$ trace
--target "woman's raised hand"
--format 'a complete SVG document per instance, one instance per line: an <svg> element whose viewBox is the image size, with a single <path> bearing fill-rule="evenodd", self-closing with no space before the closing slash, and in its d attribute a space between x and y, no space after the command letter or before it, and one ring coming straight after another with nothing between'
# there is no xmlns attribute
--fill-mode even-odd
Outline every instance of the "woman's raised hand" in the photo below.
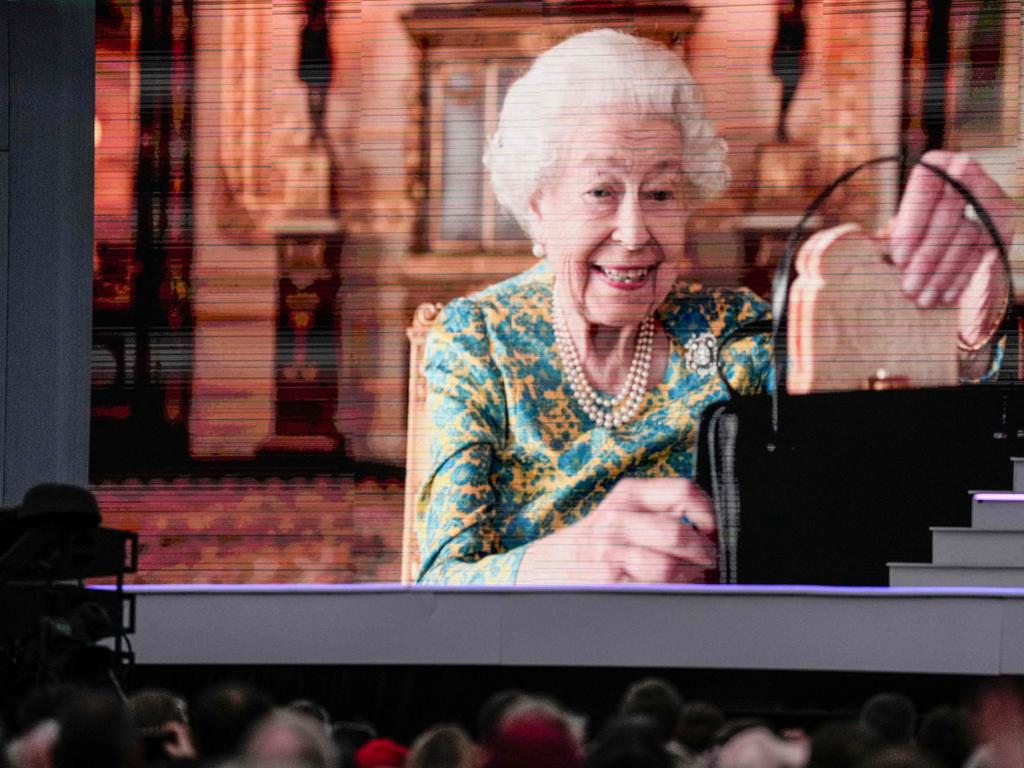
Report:
<svg viewBox="0 0 1024 768"><path fill-rule="evenodd" d="M517 584L558 584L562 585L630 582L669 583L704 582L706 571L716 567L715 521L711 499L691 481L680 478L623 478L585 519L529 544L520 566Z"/></svg>
<svg viewBox="0 0 1024 768"><path fill-rule="evenodd" d="M894 263L902 270L902 289L922 307L956 304L959 308L961 346L973 347L985 341L1002 315L1009 288L1008 275L996 255L990 235L966 204L964 198L947 182L926 168L917 165L912 171L896 217L887 228ZM1016 212L1016 205L974 159L962 153L934 151L926 154L922 160L942 169L972 192L989 214L1008 248L1013 241Z"/></svg>

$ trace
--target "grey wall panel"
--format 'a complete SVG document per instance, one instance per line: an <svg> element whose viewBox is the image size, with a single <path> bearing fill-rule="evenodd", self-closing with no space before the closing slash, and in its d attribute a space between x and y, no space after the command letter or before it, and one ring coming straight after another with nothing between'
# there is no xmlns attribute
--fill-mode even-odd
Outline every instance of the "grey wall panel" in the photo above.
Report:
<svg viewBox="0 0 1024 768"><path fill-rule="evenodd" d="M9 71L8 48L8 2L4 0L0 5L0 151L8 150L9 145Z"/></svg>
<svg viewBox="0 0 1024 768"><path fill-rule="evenodd" d="M838 592L828 595L738 593L709 591L674 596L638 593L534 594L507 601L504 619L502 664L536 664L539 651L555 666L645 666L897 672L937 672L954 669L963 674L989 674L999 669L1001 604L997 601L893 596L883 592L862 596ZM543 626L549 633L541 652L534 633Z"/></svg>
<svg viewBox="0 0 1024 768"><path fill-rule="evenodd" d="M51 480L85 484L88 473L89 361L91 330L91 302L94 76L95 39L93 2L89 0L14 0L7 5L10 100L8 303L6 387L6 427L3 446L4 504L15 503L32 484Z"/></svg>
<svg viewBox="0 0 1024 768"><path fill-rule="evenodd" d="M1001 669L1005 670L1007 674L1024 674L1024 600L1020 601L1008 601L1005 606L1002 628L1002 654Z"/></svg>
<svg viewBox="0 0 1024 768"><path fill-rule="evenodd" d="M233 664L324 664L347 663L390 664L422 663L494 665L500 657L501 602L477 595L458 596L411 593L374 594L351 592L331 594L237 594L229 597L219 594L173 594L149 595L139 600L137 617L138 635L131 641L140 663L205 664L230 659ZM198 632L203 642L193 642Z"/></svg>
<svg viewBox="0 0 1024 768"><path fill-rule="evenodd" d="M470 664L474 665L636 667L927 673L981 675L1022 674L1024 665L1024 590L874 590L820 589L812 591L705 587L674 590L460 590L279 587L274 588L130 587L138 596L138 631L132 642L140 664Z"/></svg>
<svg viewBox="0 0 1024 768"><path fill-rule="evenodd" d="M7 313L2 309L7 306L8 292L8 219L9 201L8 168L9 155L7 151L0 151L0 447L5 446L6 422L6 411L4 395L6 391L7 318ZM0 471L0 499L4 498L4 472Z"/></svg>

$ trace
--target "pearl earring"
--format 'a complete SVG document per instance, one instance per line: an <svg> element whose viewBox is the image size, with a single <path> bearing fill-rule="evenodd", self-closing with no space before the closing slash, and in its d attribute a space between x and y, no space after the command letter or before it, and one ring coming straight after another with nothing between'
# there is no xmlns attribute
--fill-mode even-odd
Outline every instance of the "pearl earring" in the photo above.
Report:
<svg viewBox="0 0 1024 768"><path fill-rule="evenodd" d="M538 242L534 242L532 248L532 253L536 258L540 259L544 258L546 254L544 246Z"/></svg>

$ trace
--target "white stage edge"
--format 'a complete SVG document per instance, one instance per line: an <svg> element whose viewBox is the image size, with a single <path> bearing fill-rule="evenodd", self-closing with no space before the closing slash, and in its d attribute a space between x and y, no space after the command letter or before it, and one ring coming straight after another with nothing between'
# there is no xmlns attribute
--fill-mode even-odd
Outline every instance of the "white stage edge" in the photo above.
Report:
<svg viewBox="0 0 1024 768"><path fill-rule="evenodd" d="M589 589L427 588L390 585L358 586L190 586L128 587L137 599L137 630L132 640L139 664L511 665L811 670L989 675L1024 673L1024 589L756 587L698 587Z"/></svg>

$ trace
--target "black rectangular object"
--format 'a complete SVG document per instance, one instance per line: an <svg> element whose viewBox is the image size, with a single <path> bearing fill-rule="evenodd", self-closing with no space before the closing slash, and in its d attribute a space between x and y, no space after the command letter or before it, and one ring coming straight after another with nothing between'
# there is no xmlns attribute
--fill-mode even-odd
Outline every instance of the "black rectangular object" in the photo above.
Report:
<svg viewBox="0 0 1024 768"><path fill-rule="evenodd" d="M138 550L137 533L104 527L76 530L60 525L39 526L22 529L16 528L0 529L0 575L8 579L61 580L119 576L136 571L138 562Z"/></svg>
<svg viewBox="0 0 1024 768"><path fill-rule="evenodd" d="M698 457L698 482L714 494L723 548L723 580L759 584L888 585L887 563L897 561L926 562L931 560L930 526L966 526L970 524L969 490L1011 488L1011 456L1022 453L1022 391L1010 388L980 386L946 389L826 393L781 398L778 434L772 430L772 402L768 396L738 398L708 409L702 420Z"/></svg>
<svg viewBox="0 0 1024 768"><path fill-rule="evenodd" d="M97 590L68 585L46 585L22 583L0 585L0 615L4 615L4 621L0 623L0 639L26 636L38 632L42 619L48 619L71 632L72 623L81 626L86 623L94 641L115 636L121 632L134 632L134 597L115 590Z"/></svg>

